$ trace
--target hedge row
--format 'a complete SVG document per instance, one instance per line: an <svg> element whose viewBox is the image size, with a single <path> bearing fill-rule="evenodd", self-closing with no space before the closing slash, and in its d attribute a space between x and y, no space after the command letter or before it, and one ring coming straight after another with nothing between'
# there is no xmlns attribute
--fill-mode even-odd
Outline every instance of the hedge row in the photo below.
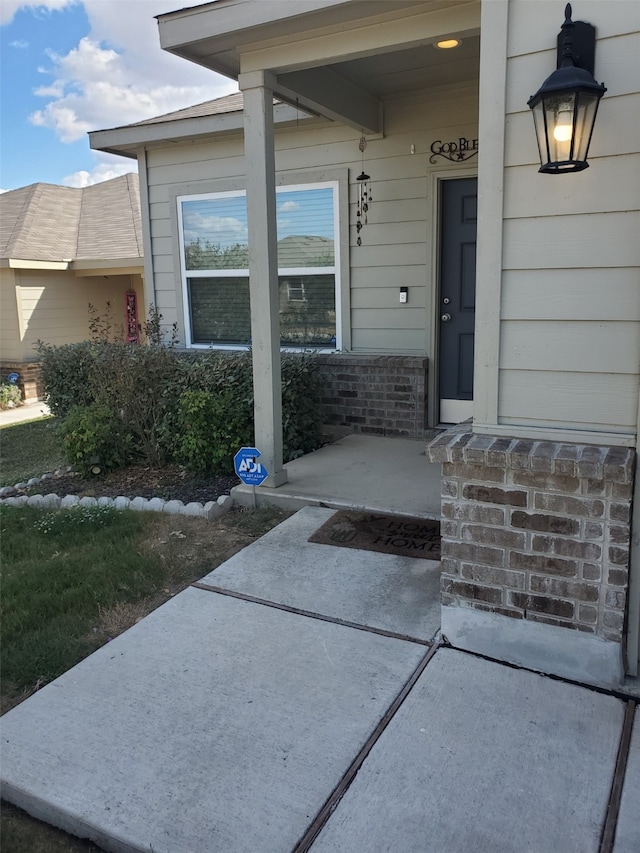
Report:
<svg viewBox="0 0 640 853"><path fill-rule="evenodd" d="M88 341L60 346L38 344L46 403L59 422L69 462L82 472L107 470L140 461L153 466L174 460L199 475L233 472L233 456L239 447L254 445L252 365L251 352L229 353L216 352L184 353L171 347L132 345L109 342ZM321 438L316 361L312 354L284 354L282 360L283 441L285 462L319 447Z"/></svg>

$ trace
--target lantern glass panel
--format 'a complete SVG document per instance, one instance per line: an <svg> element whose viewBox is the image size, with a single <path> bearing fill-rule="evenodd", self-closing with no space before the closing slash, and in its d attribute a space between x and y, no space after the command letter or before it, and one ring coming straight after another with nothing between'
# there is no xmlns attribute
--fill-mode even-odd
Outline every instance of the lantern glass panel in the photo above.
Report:
<svg viewBox="0 0 640 853"><path fill-rule="evenodd" d="M577 96L575 127L574 159L586 161L590 142L595 122L596 114L599 102L599 95L586 92L579 92Z"/></svg>
<svg viewBox="0 0 640 853"><path fill-rule="evenodd" d="M572 160L575 147L575 116L576 96L574 92L550 95L542 98L545 117L550 162L561 163L566 163Z"/></svg>

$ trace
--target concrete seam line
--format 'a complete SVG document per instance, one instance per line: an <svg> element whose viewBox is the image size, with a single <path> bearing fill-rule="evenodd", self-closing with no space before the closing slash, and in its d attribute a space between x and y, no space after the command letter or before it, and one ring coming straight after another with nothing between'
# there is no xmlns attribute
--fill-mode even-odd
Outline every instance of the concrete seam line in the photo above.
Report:
<svg viewBox="0 0 640 853"><path fill-rule="evenodd" d="M428 647L432 645L432 640L426 640L395 632L333 617L265 599L248 594L227 589L199 582L194 582L190 586L194 588L227 596L291 613L295 615L299 615L363 631Z"/></svg>
<svg viewBox="0 0 640 853"><path fill-rule="evenodd" d="M601 839L599 853L610 853L613 849L623 787L629 753L636 704L633 700L629 700L626 705L624 719L618 751Z"/></svg>
<svg viewBox="0 0 640 853"><path fill-rule="evenodd" d="M324 826L334 812L340 801L352 783L365 760L388 725L436 653L440 646L434 645L427 651L406 683L389 707L382 718L319 811L305 833L293 849L291 853L305 853L309 850Z"/></svg>
<svg viewBox="0 0 640 853"><path fill-rule="evenodd" d="M444 647L512 669L531 673L551 680L578 687L603 695L613 697L625 702L635 700L621 689L610 688L584 682L529 667L488 655L489 654L473 651L453 644L444 636L441 645Z"/></svg>

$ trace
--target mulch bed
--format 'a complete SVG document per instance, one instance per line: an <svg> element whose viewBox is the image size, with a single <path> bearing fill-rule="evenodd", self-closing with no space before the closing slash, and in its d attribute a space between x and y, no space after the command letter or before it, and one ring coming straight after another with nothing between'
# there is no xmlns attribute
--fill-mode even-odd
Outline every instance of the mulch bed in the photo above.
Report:
<svg viewBox="0 0 640 853"><path fill-rule="evenodd" d="M131 498L139 497L148 498L158 497L164 500L179 500L186 504L190 502L198 502L203 504L229 492L232 487L239 484L238 478L233 475L212 476L205 478L197 478L189 475L178 465L168 465L161 468L155 468L139 465L105 474L89 477L85 477L72 473L59 474L23 492L25 494L56 494L60 497L71 495L114 498L120 496Z"/></svg>

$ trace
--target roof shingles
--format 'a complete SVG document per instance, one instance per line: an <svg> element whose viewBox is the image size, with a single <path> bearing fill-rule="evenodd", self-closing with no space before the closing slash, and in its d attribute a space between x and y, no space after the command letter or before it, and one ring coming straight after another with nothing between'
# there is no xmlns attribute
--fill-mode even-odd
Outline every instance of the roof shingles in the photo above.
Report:
<svg viewBox="0 0 640 853"><path fill-rule="evenodd" d="M0 205L2 209L0 236L0 257L5 258L40 261L69 261L77 259L110 259L143 257L138 175L131 173L84 188L75 188L39 183L4 193L0 197Z"/></svg>

